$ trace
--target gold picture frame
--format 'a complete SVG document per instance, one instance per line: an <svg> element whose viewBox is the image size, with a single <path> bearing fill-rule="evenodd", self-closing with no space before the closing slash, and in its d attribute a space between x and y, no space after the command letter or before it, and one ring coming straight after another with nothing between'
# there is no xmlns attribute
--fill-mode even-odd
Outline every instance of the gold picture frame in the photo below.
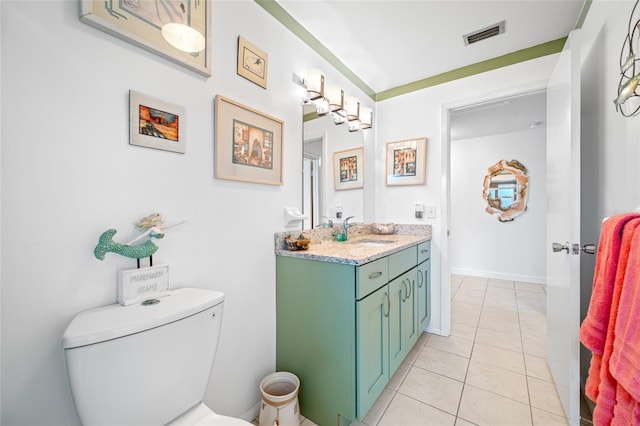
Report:
<svg viewBox="0 0 640 426"><path fill-rule="evenodd" d="M266 89L267 87L268 59L268 54L241 36L238 36L238 51L237 74Z"/></svg>
<svg viewBox="0 0 640 426"><path fill-rule="evenodd" d="M215 147L215 178L275 185L282 185L284 141L284 122L276 118L225 97L217 95L215 99L215 126L216 130Z"/></svg>
<svg viewBox="0 0 640 426"><path fill-rule="evenodd" d="M212 2L207 0L186 2L178 0L163 0L168 5L157 10L154 2L146 0L129 1L125 2L114 0L80 0L81 4L80 20L85 23L185 67L207 77L211 77ZM205 38L205 47L201 52L191 53L182 51L174 47L163 38L161 29L164 24L172 22L185 24L199 31Z"/></svg>
<svg viewBox="0 0 640 426"><path fill-rule="evenodd" d="M386 171L385 173L387 186L413 185L420 185L425 183L426 169L426 147L427 137L391 142L386 143Z"/></svg>
<svg viewBox="0 0 640 426"><path fill-rule="evenodd" d="M334 168L334 186L335 190L343 190L363 188L364 156L364 151L363 147L358 147L350 149L334 152L333 156Z"/></svg>
<svg viewBox="0 0 640 426"><path fill-rule="evenodd" d="M186 145L186 134L185 130L186 110L184 106L172 104L130 89L130 145L134 145L180 153L185 153Z"/></svg>

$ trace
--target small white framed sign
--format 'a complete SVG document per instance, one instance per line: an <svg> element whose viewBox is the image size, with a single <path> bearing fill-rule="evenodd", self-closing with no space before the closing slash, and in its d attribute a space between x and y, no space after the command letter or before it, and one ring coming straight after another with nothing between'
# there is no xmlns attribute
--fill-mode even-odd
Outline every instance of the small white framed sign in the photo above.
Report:
<svg viewBox="0 0 640 426"><path fill-rule="evenodd" d="M118 271L118 285L117 300L120 304L125 306L168 295L170 290L168 265L159 265L157 266L127 270L122 270Z"/></svg>
<svg viewBox="0 0 640 426"><path fill-rule="evenodd" d="M172 104L130 89L130 144L151 148L181 153L185 153L186 146L185 129L186 110L183 106Z"/></svg>

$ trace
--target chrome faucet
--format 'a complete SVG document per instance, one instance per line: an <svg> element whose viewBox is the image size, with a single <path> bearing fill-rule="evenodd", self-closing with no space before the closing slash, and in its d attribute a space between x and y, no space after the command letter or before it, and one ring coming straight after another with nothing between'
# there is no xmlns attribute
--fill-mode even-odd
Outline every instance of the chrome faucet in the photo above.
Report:
<svg viewBox="0 0 640 426"><path fill-rule="evenodd" d="M321 217L327 220L327 223L323 225L326 225L327 228L333 228L334 225L332 220L329 218L325 216L323 216ZM326 227L325 226L321 226L324 227Z"/></svg>
<svg viewBox="0 0 640 426"><path fill-rule="evenodd" d="M349 226L348 222L350 218L351 219L355 217L356 216L351 216L344 219L343 224L343 232L345 236L345 240L348 240L348 232Z"/></svg>

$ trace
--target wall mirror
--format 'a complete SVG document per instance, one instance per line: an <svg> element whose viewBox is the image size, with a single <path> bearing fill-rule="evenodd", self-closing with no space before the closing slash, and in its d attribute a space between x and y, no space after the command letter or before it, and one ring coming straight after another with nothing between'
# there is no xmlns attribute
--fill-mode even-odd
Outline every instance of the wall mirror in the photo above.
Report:
<svg viewBox="0 0 640 426"><path fill-rule="evenodd" d="M309 229L327 226L328 221L339 223L346 217L354 216L353 222L363 222L363 188L347 189L336 189L334 179L333 153L364 146L363 131L349 132L346 124L335 125L331 115L317 116L314 106L303 106L303 213L311 219L303 221L303 229Z"/></svg>
<svg viewBox="0 0 640 426"><path fill-rule="evenodd" d="M507 161L502 159L488 169L488 175L485 176L483 197L488 203L486 210L489 214L498 214L498 220L502 222L512 221L516 217L523 213L527 209L528 183L527 169L523 164L516 160Z"/></svg>

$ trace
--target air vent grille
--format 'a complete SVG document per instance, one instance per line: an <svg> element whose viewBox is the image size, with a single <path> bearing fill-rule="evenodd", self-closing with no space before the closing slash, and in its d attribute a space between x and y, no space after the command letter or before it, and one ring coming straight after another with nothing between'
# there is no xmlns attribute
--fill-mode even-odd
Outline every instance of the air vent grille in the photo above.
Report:
<svg viewBox="0 0 640 426"><path fill-rule="evenodd" d="M505 20L498 23L465 35L463 37L465 45L469 45L488 38L504 33L505 29Z"/></svg>

